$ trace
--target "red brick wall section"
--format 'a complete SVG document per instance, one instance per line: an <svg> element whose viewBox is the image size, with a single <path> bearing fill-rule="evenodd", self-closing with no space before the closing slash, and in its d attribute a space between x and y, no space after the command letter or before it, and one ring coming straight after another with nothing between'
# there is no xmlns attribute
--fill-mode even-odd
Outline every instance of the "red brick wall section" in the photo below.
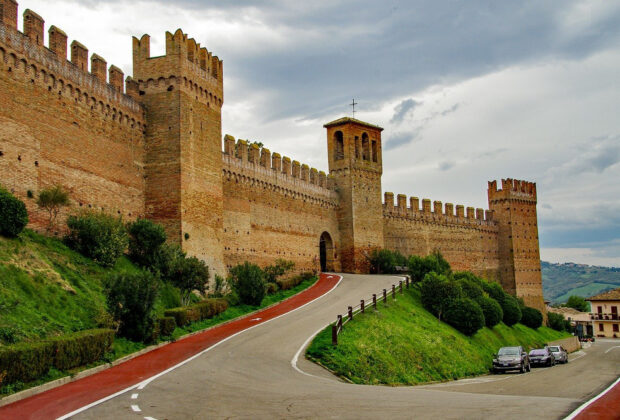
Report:
<svg viewBox="0 0 620 420"><path fill-rule="evenodd" d="M59 183L69 190L73 209L86 208L100 209L131 219L144 213L144 113L141 106L121 92L101 82L90 74L77 69L64 58L41 46L23 34L4 25L0 26L0 183L26 202L31 218L30 228L41 229L46 227L44 214L37 209L34 199L27 199L27 192L31 191L35 196L42 189ZM59 227L66 216L66 210L61 216Z"/></svg>

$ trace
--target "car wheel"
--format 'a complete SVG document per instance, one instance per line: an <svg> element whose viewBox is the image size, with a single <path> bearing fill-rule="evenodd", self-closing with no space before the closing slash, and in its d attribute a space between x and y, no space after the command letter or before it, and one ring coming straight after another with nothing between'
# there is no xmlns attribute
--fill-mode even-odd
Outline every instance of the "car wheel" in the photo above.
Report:
<svg viewBox="0 0 620 420"><path fill-rule="evenodd" d="M525 373L526 369L525 371L525 366L523 362L520 367L520 373Z"/></svg>
<svg viewBox="0 0 620 420"><path fill-rule="evenodd" d="M528 363L527 368L527 372L530 372L531 370L531 365L532 364Z"/></svg>

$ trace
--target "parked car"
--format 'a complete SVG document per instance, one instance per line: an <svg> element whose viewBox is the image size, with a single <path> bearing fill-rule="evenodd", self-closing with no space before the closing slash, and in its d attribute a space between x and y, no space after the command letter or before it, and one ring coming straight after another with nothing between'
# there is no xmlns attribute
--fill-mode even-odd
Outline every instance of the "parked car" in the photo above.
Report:
<svg viewBox="0 0 620 420"><path fill-rule="evenodd" d="M546 366L550 367L555 365L555 358L553 354L548 347L543 348L531 350L529 354L530 361L532 365L537 366Z"/></svg>
<svg viewBox="0 0 620 420"><path fill-rule="evenodd" d="M568 363L568 352L561 346L547 346L547 347L554 357L556 362L566 364L564 363Z"/></svg>
<svg viewBox="0 0 620 420"><path fill-rule="evenodd" d="M511 370L518 370L522 373L529 372L531 368L528 355L521 346L516 346L512 347L501 347L496 355L494 354L492 372L495 373Z"/></svg>

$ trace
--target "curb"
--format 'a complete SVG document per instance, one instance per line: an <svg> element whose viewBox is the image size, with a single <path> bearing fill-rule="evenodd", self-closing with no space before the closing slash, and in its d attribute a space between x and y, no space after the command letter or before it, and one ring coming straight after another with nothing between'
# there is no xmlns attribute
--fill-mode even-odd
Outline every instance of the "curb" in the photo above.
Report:
<svg viewBox="0 0 620 420"><path fill-rule="evenodd" d="M280 304L309 289L315 285L319 280L322 273L319 273L315 282L306 288L293 295L265 307L257 309L242 316L235 318L216 324L204 329L186 334L173 341L167 341L147 347L134 353L124 356L111 362L100 365L77 373L71 376L66 376L7 396L0 399L0 407L2 407L61 386L98 373L165 346L173 342L178 342L190 337L250 316L256 313Z"/></svg>

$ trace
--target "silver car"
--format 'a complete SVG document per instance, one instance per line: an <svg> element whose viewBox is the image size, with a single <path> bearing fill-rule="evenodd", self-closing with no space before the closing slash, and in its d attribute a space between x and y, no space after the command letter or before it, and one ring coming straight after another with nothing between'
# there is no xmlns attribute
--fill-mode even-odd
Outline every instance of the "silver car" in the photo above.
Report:
<svg viewBox="0 0 620 420"><path fill-rule="evenodd" d="M561 346L557 346L553 345L555 346L548 346L548 350L552 353L553 353L555 360L558 363L564 363L562 364L568 363L568 354L566 350Z"/></svg>

